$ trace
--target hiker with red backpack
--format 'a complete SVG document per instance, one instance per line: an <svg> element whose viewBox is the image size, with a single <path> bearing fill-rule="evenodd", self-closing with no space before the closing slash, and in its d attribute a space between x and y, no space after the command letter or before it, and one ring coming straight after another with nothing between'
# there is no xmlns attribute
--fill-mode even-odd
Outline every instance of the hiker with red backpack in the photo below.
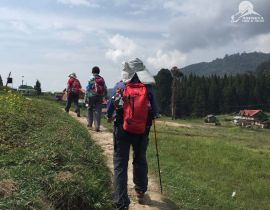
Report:
<svg viewBox="0 0 270 210"><path fill-rule="evenodd" d="M65 109L66 112L68 113L70 109L72 102L74 102L75 108L75 112L77 113L77 117L80 117L79 97L79 95L81 92L81 86L80 82L77 78L76 74L75 73L71 73L69 76L69 79L67 85L67 90L66 88L67 94L67 101Z"/></svg>
<svg viewBox="0 0 270 210"><path fill-rule="evenodd" d="M88 127L92 128L94 122L94 124L96 133L100 131L100 126L101 112L103 99L107 96L107 88L104 79L99 75L100 71L99 67L96 66L92 68L92 72L93 76L88 83L86 90L85 102L88 108L88 118L87 116L88 123Z"/></svg>
<svg viewBox="0 0 270 210"><path fill-rule="evenodd" d="M133 180L137 197L139 202L143 202L144 195L147 190L148 182L148 168L146 154L149 139L148 138L153 119L157 116L157 109L152 87L155 81L140 59L137 58L124 64L124 68L122 72L122 80L116 84L112 92L112 98L110 98L107 108L107 114L108 122L112 122L114 120L113 138L114 142L114 152L113 156L114 168L114 185L115 189L114 196L114 202L118 210L119 209L128 209L130 202L127 190L127 175L129 156L130 147L132 144L133 150Z"/></svg>

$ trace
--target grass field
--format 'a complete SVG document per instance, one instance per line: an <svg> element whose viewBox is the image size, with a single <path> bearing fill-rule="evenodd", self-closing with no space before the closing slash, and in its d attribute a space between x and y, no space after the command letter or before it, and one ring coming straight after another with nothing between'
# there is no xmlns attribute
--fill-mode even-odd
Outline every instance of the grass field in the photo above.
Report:
<svg viewBox="0 0 270 210"><path fill-rule="evenodd" d="M111 187L109 171L105 164L100 148L95 145L90 138L86 129L65 113L59 109L58 105L44 100L40 101L34 99L28 100L11 92L7 93L2 91L0 94L0 190L0 209L48 209L112 209L111 202Z"/></svg>
<svg viewBox="0 0 270 210"><path fill-rule="evenodd" d="M253 130L237 127L224 120L230 116L220 116L221 126L208 126L204 124L202 119L186 120L179 120L178 123L189 125L191 127L174 127L161 124L157 125L157 133L159 142L161 165L165 193L180 207L184 209L196 209L200 210L219 209L248 209L252 210L257 209L270 209L270 130L262 130L264 129ZM152 140L149 147L149 160L151 171L157 174L155 150L154 145ZM153 132L149 137L153 140ZM235 192L235 196L231 195Z"/></svg>

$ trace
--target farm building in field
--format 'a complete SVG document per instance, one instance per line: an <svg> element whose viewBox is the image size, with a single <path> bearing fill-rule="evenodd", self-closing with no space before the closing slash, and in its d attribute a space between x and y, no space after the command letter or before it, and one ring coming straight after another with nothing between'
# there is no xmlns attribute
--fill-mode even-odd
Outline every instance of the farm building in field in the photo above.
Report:
<svg viewBox="0 0 270 210"><path fill-rule="evenodd" d="M16 90L22 95L25 96L33 96L37 95L37 92L32 86L22 85Z"/></svg>
<svg viewBox="0 0 270 210"><path fill-rule="evenodd" d="M209 114L211 115L207 115L205 118L204 122L209 124L220 125L219 121L218 120L215 115Z"/></svg>
<svg viewBox="0 0 270 210"><path fill-rule="evenodd" d="M234 124L246 127L255 127L268 128L270 124L269 125L269 120L267 119L267 115L261 110L240 110L240 111L237 116L234 117Z"/></svg>

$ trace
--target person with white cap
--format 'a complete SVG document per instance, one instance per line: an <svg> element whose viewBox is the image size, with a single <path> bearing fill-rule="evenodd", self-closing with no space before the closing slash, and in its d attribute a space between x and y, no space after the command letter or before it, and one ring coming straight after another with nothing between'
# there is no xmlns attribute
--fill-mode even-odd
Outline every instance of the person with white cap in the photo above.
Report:
<svg viewBox="0 0 270 210"><path fill-rule="evenodd" d="M75 108L75 112L76 112L78 117L80 117L79 97L79 95L81 91L81 86L80 82L77 78L76 74L75 73L71 73L69 76L69 79L67 85L67 90L66 88L67 94L67 101L65 109L66 112L68 113L71 106L72 101L74 102Z"/></svg>
<svg viewBox="0 0 270 210"><path fill-rule="evenodd" d="M112 92L112 96L109 101L107 108L107 116L108 122L112 122L114 118L113 138L114 142L114 152L113 156L114 168L114 186L115 190L114 195L114 202L118 210L119 209L128 209L130 202L127 190L127 175L129 156L130 146L133 146L133 180L137 197L139 202L143 202L144 195L147 190L148 182L148 168L146 154L148 143L148 137L152 121L157 116L157 109L152 87L155 82L153 77L146 68L140 59L137 58L128 62L124 63L124 67L122 73L122 80L116 84Z"/></svg>

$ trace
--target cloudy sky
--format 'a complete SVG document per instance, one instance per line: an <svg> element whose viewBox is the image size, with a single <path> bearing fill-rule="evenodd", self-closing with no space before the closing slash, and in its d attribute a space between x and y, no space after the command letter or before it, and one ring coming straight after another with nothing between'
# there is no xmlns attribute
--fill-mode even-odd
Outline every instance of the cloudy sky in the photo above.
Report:
<svg viewBox="0 0 270 210"><path fill-rule="evenodd" d="M238 6L241 1L233 0L102 0L0 0L0 73L4 79L11 70L14 81L14 88L21 84L22 76L28 85L34 85L38 78L41 82L43 90L63 90L69 73L76 72L84 87L90 75L91 68L96 65L101 68L101 74L106 80L109 87L119 80L122 62L127 59L138 57L142 59L153 74L157 73L160 68L170 68L175 65L182 67L196 62L209 61L225 55L244 51L248 52L255 51L270 52L270 0L253 0L254 10L264 17L264 23L231 23L231 16L238 12Z"/></svg>

